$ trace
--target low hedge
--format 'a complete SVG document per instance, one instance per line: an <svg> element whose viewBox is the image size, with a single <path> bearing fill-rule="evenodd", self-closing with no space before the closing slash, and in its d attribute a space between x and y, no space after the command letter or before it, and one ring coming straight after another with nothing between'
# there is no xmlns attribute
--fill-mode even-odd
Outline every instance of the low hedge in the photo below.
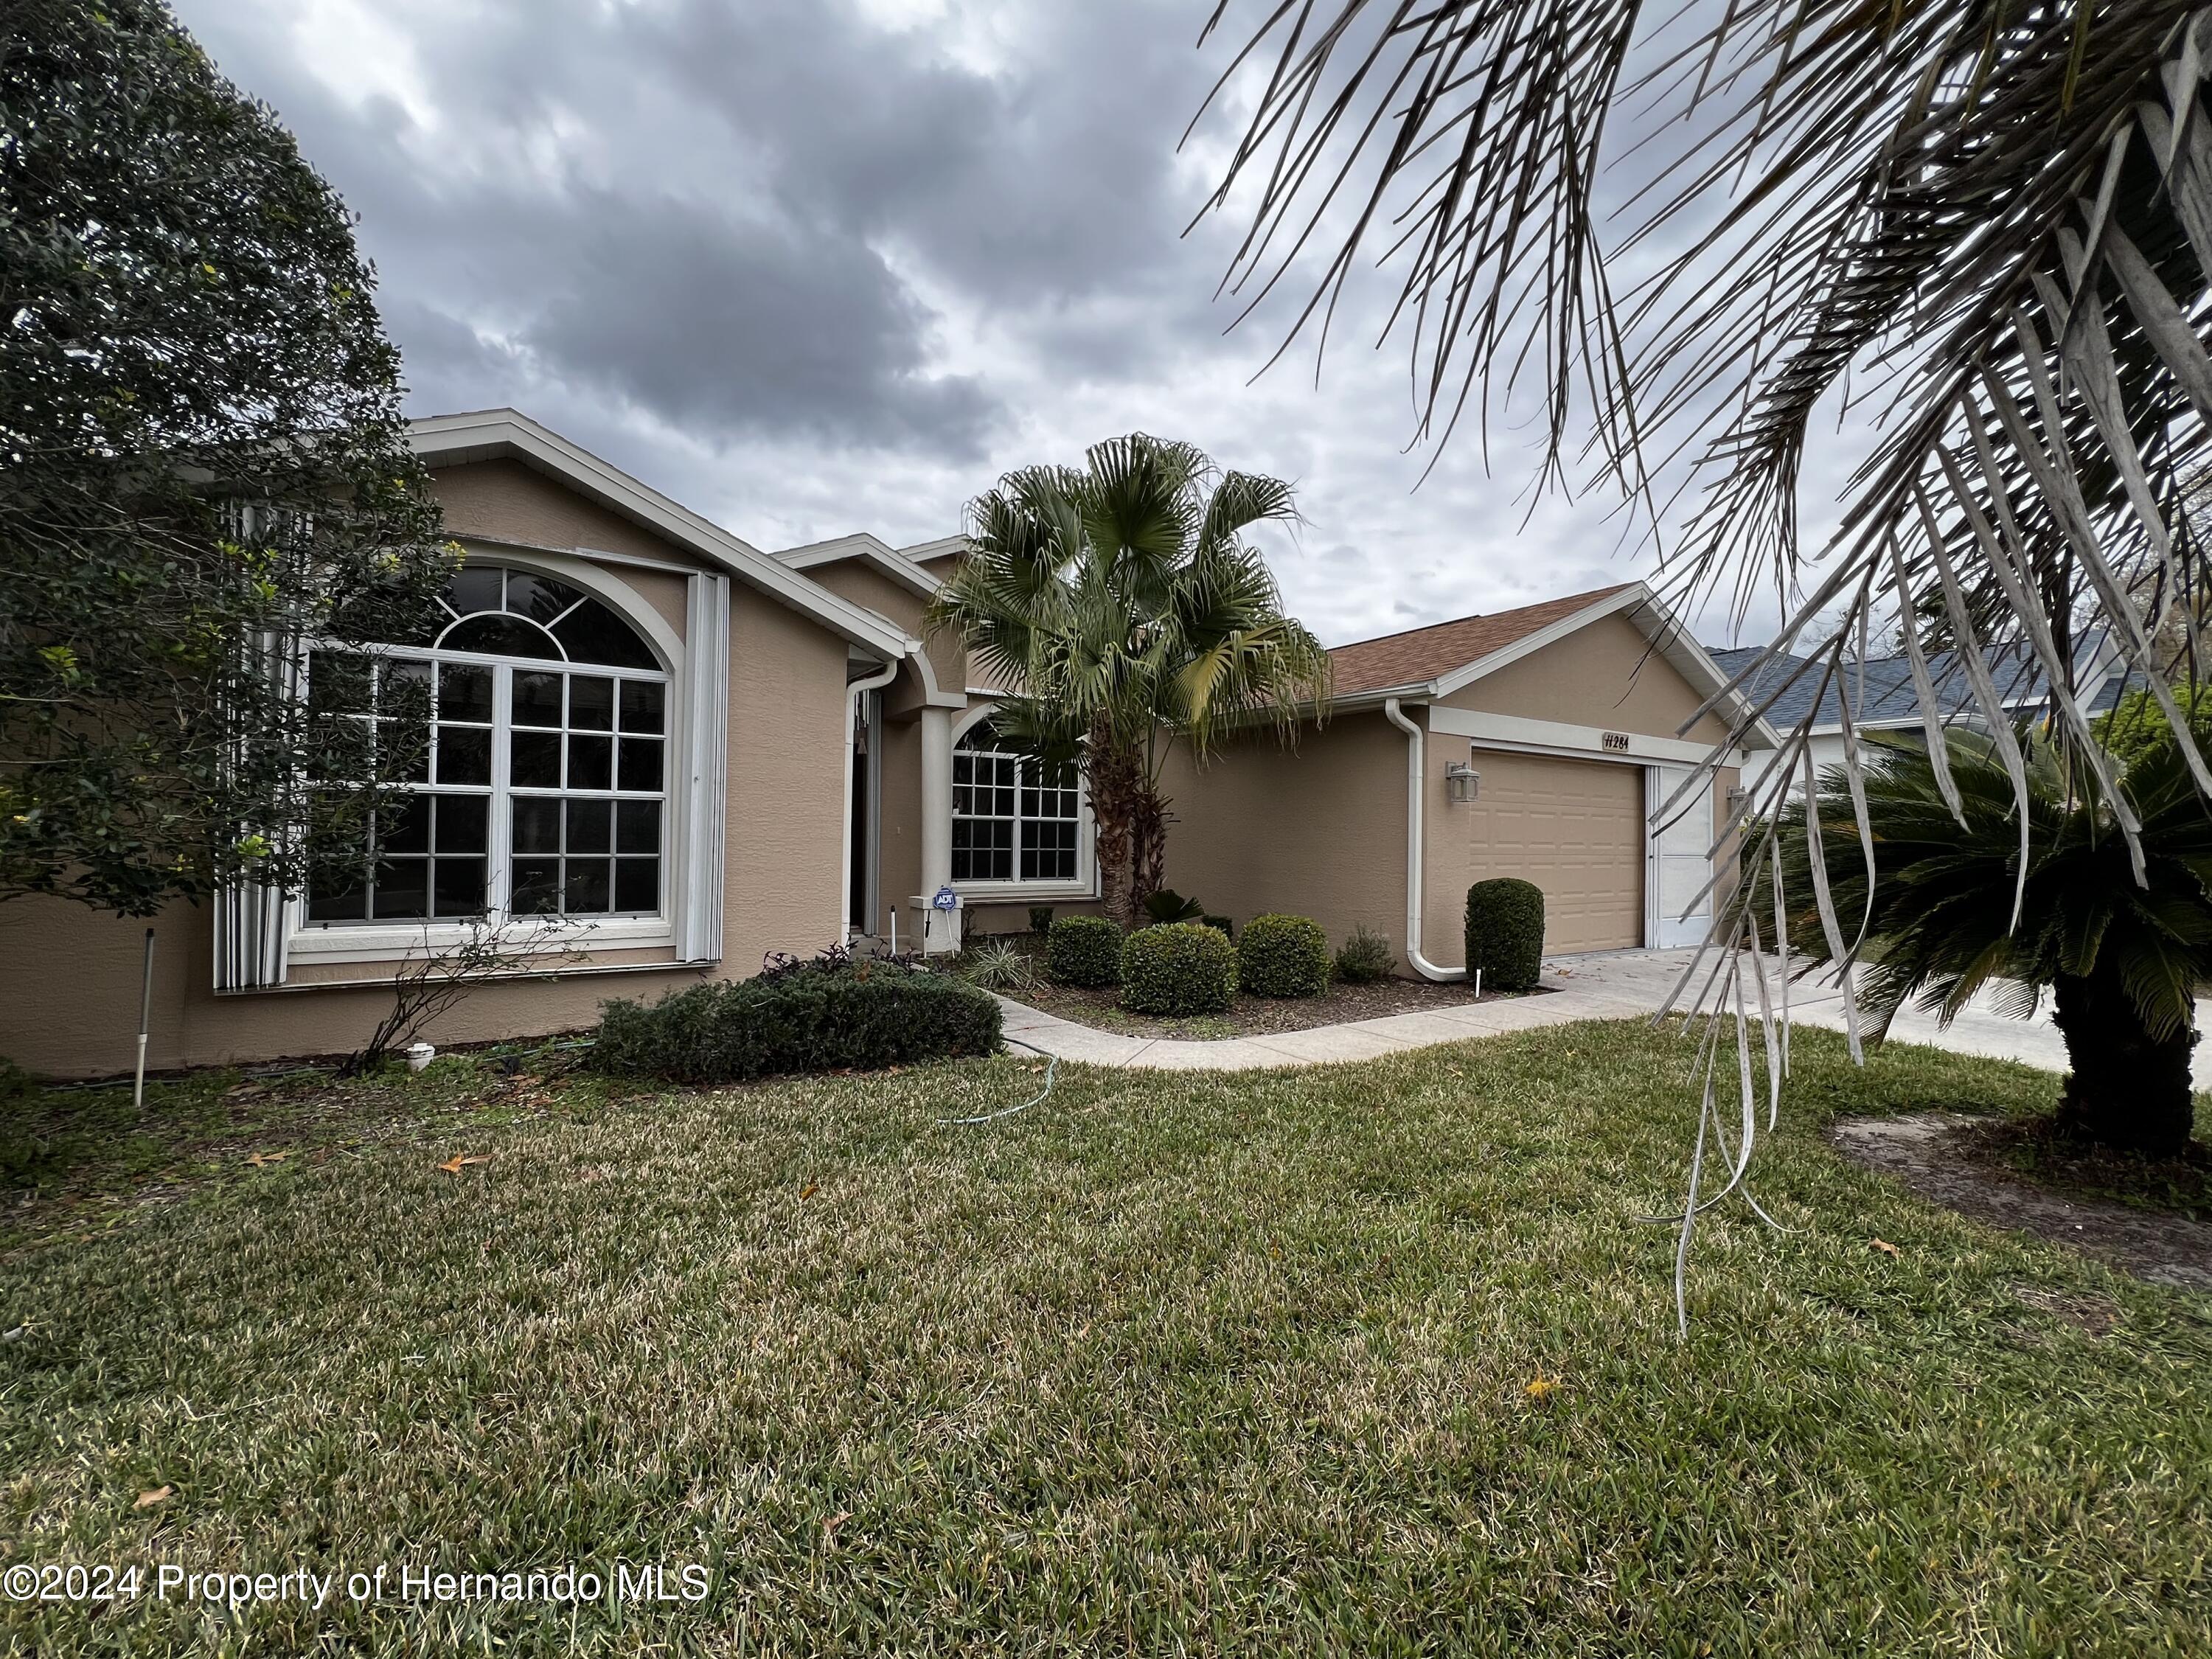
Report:
<svg viewBox="0 0 2212 1659"><path fill-rule="evenodd" d="M1227 1007L1238 983L1237 951L1222 932L1204 923L1183 922L1150 927L1127 936L1121 957L1121 1005L1133 1011L1162 1015L1177 1016L1218 1012Z"/></svg>
<svg viewBox="0 0 2212 1659"><path fill-rule="evenodd" d="M1047 968L1051 979L1064 985L1090 988L1111 986L1118 981L1123 933L1111 921L1101 916L1073 916L1054 920L1047 934Z"/></svg>
<svg viewBox="0 0 2212 1659"><path fill-rule="evenodd" d="M1255 917L1246 924L1237 950L1240 981L1243 988L1256 994L1277 997L1303 997L1320 994L1328 988L1332 958L1326 935L1317 922L1302 916L1272 913Z"/></svg>
<svg viewBox="0 0 2212 1659"><path fill-rule="evenodd" d="M1480 969L1485 989L1520 992L1535 989L1539 981L1545 931L1545 904L1540 889L1520 878L1499 878L1476 883L1468 891L1465 921L1465 960L1470 978Z"/></svg>
<svg viewBox="0 0 2212 1659"><path fill-rule="evenodd" d="M1396 966L1396 953L1389 938L1362 925L1357 927L1334 957L1334 969L1337 978L1348 983L1368 983L1379 981L1391 975Z"/></svg>
<svg viewBox="0 0 2212 1659"><path fill-rule="evenodd" d="M656 1077L680 1083L713 1085L782 1073L877 1068L930 1059L996 1052L1001 1042L1001 1011L990 994L955 979L901 967L865 963L801 967L743 981L706 983L669 994L651 1004L624 1000L607 1003L589 1059L592 1068L612 1074Z"/></svg>

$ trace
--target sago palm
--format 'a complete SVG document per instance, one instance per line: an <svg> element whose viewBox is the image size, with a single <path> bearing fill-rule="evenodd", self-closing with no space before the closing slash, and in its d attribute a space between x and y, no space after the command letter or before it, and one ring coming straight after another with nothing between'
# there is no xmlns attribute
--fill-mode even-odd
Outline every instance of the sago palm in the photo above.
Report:
<svg viewBox="0 0 2212 1659"><path fill-rule="evenodd" d="M1326 706L1329 658L1311 633L1282 612L1279 591L1261 556L1244 538L1256 525L1294 517L1291 486L1273 478L1218 470L1197 447L1135 434L1093 446L1082 469L1041 466L1015 471L969 508L969 550L933 605L931 624L952 630L1006 693L997 718L1001 728L1043 757L1078 765L1085 779L1097 830L1103 898L1109 915L1126 927L1161 878L1167 815L1159 776L1171 744L1180 741L1203 759L1231 729L1256 722L1291 733L1301 706Z"/></svg>
<svg viewBox="0 0 2212 1659"><path fill-rule="evenodd" d="M1808 833L1806 803L1792 803L1781 821L1784 893L1798 896L1788 918L1793 949L1819 962L1833 955L1831 931L1812 901L1811 865L1818 846L1840 935L1859 936L1863 994L1881 1030L1910 1001L1950 1018L1984 987L1997 987L1999 1011L2030 1017L2050 990L2072 1069L2062 1092L2061 1119L2086 1139L2161 1156L2179 1152L2191 1133L2195 996L2212 984L2212 819L2171 741L2143 750L2118 785L2139 823L2140 880L2118 823L2118 804L2053 744L2019 736L2027 783L2025 831L2014 781L1993 741L1975 733L1954 733L1948 763L1960 811L1955 815L1927 751L1915 744L1878 743L1862 783L1877 878L1870 890L1849 776L1832 768L1816 793L1818 837Z"/></svg>

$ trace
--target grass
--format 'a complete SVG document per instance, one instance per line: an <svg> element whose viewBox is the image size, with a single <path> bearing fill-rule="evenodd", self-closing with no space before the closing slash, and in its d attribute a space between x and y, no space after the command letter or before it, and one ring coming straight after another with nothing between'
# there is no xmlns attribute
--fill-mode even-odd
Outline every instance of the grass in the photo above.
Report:
<svg viewBox="0 0 2212 1659"><path fill-rule="evenodd" d="M1672 1334L1671 1232L1633 1219L1675 1199L1684 1167L1684 1044L1638 1025L1591 1024L1298 1073L1168 1076L1063 1068L1043 1106L979 1129L933 1121L1024 1098L1036 1073L1011 1059L698 1094L631 1095L550 1077L486 1109L468 1066L353 1091L290 1083L231 1134L216 1083L161 1090L138 1152L94 1176L59 1154L1 1261L0 1416L0 1565L117 1561L275 1572L659 1564L706 1568L704 1601L556 1605L383 1601L0 1608L22 1652L282 1651L319 1645L431 1651L1651 1655L2199 1654L2212 1650L2212 1321L2203 1300L2123 1279L2070 1252L1938 1212L1833 1155L1815 1131L1838 1112L2047 1110L2056 1079L2023 1067L1895 1048L1855 1073L1826 1033L1800 1032L1790 1118L1758 1187L1786 1236L1729 1212L1700 1232L1688 1344ZM173 1162L159 1152L171 1115L195 1122ZM107 1111L81 1096L42 1111Z"/></svg>

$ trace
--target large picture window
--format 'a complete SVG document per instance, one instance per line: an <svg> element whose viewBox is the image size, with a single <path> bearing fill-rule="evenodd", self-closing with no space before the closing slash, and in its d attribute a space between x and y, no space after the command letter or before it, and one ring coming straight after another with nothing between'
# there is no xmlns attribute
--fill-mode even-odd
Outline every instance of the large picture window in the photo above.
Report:
<svg viewBox="0 0 2212 1659"><path fill-rule="evenodd" d="M654 916L662 913L667 810L669 680L647 641L608 605L552 577L497 565L469 565L449 583L424 645L398 644L364 653L313 651L307 666L310 713L403 754L410 791L402 807L377 814L362 862L318 880L306 903L310 925L532 916Z"/></svg>
<svg viewBox="0 0 2212 1659"><path fill-rule="evenodd" d="M1012 746L990 721L974 726L957 742L953 756L951 848L952 878L956 881L1071 882L1078 878L1081 803L1078 776L1073 766L1048 764Z"/></svg>

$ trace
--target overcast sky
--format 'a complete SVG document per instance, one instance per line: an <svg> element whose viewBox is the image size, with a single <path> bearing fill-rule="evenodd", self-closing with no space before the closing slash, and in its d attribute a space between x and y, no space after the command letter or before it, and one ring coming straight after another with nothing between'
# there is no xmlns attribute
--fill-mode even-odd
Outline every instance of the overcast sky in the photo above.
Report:
<svg viewBox="0 0 2212 1659"><path fill-rule="evenodd" d="M1401 345L1370 350L1387 286L1357 290L1316 386L1309 352L1248 384L1279 338L1213 298L1236 227L1218 220L1182 234L1212 183L1226 122L1179 158L1175 144L1226 54L1194 49L1210 0L175 0L179 15L234 82L273 106L359 216L388 327L404 351L413 414L512 404L765 549L865 530L903 544L957 531L964 502L1014 465L1078 459L1087 442L1136 428L1196 441L1224 465L1294 479L1306 525L1267 545L1291 608L1332 644L1649 574L1598 495L1530 500L1532 459L1512 442L1454 445L1420 487Z"/></svg>

